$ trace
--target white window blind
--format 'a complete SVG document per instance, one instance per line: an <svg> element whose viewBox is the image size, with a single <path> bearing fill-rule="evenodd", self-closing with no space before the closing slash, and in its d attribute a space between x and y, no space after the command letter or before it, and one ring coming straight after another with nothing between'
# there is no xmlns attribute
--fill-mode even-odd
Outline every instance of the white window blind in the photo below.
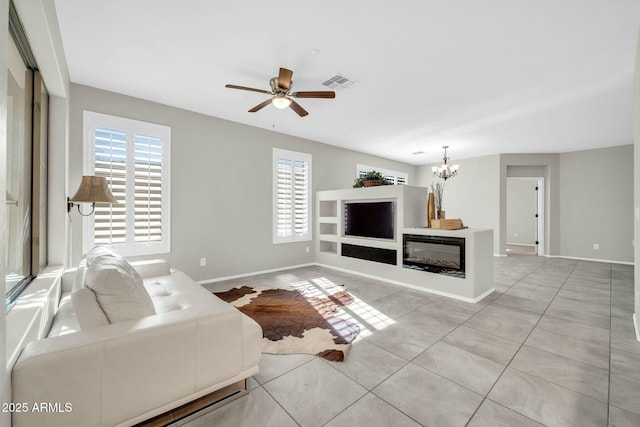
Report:
<svg viewBox="0 0 640 427"><path fill-rule="evenodd" d="M308 154L273 148L273 190L274 194L273 209L273 243L311 240L311 156Z"/></svg>
<svg viewBox="0 0 640 427"><path fill-rule="evenodd" d="M84 112L85 140L85 174L104 176L113 194L120 203L116 205L96 205L95 214L85 218L83 229L85 252L96 244L110 244L125 255L137 255L170 252L170 128L164 126L90 112Z"/></svg>
<svg viewBox="0 0 640 427"><path fill-rule="evenodd" d="M408 185L408 173L390 170L382 168L360 164L358 164L356 168L356 178L360 178L365 176L367 172L374 171L374 170L380 172L386 178L395 185Z"/></svg>

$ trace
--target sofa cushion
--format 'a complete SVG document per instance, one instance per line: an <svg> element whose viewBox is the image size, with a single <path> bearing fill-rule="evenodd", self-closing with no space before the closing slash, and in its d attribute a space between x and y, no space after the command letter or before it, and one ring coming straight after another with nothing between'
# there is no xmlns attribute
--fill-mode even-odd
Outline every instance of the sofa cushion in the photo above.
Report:
<svg viewBox="0 0 640 427"><path fill-rule="evenodd" d="M165 260L159 259L153 259L155 260L139 261L131 263L138 273L143 279L147 279L160 276L165 276L171 274L171 270L169 262Z"/></svg>
<svg viewBox="0 0 640 427"><path fill-rule="evenodd" d="M120 257L122 256L112 246L108 245L97 245L90 249L86 256L86 265L89 266L99 257L103 256Z"/></svg>
<svg viewBox="0 0 640 427"><path fill-rule="evenodd" d="M174 298L170 296L155 296L157 297L152 297L152 301L154 305L155 309L157 313L166 313L171 311L180 310L181 308L180 304Z"/></svg>
<svg viewBox="0 0 640 427"><path fill-rule="evenodd" d="M122 256L101 256L94 259L92 264L88 268L85 280L86 286L95 293L97 301L111 323L153 315L156 313L151 299L144 287L142 280L133 267Z"/></svg>
<svg viewBox="0 0 640 427"><path fill-rule="evenodd" d="M109 321L103 310L98 303L95 293L90 288L84 288L73 292L72 297L73 306L77 320L82 330L89 330L98 327L108 325Z"/></svg>
<svg viewBox="0 0 640 427"><path fill-rule="evenodd" d="M143 284L146 290L150 297L156 297L165 296L169 296L170 294L162 284L159 280L149 281L151 280L144 281L143 279Z"/></svg>

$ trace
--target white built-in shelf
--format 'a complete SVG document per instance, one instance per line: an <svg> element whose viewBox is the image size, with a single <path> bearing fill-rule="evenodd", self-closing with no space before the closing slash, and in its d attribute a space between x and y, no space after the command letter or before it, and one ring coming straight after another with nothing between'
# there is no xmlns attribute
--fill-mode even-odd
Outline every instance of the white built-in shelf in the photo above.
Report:
<svg viewBox="0 0 640 427"><path fill-rule="evenodd" d="M398 246L397 239L392 240L361 237L341 236L339 240L341 243L345 243L354 245L372 247L372 248L391 249L396 250Z"/></svg>
<svg viewBox="0 0 640 427"><path fill-rule="evenodd" d="M340 190L321 191L316 193L316 236L316 259L320 264L391 282L401 285L471 302L476 302L493 291L493 229L467 229L454 231L417 228L427 224L427 188L404 186L381 186L375 187ZM446 235L464 238L466 245L465 255L466 273L464 278L447 276L427 271L419 271L403 267L403 234L419 234ZM366 202L385 201L395 201L395 239L381 239L347 236L343 235L343 217L344 203L356 201ZM342 243L377 249L388 249L396 251L397 261L394 265L342 256Z"/></svg>
<svg viewBox="0 0 640 427"><path fill-rule="evenodd" d="M318 212L320 217L332 217L337 218L338 212L338 205L337 200L322 200L319 204Z"/></svg>

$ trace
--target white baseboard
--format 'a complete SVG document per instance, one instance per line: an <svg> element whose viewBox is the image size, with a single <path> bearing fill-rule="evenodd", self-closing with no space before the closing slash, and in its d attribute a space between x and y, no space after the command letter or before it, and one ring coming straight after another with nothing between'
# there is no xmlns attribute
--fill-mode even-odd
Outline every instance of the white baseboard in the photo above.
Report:
<svg viewBox="0 0 640 427"><path fill-rule="evenodd" d="M634 313L632 317L635 330L636 337L637 341L640 341L640 319L637 314L638 313Z"/></svg>
<svg viewBox="0 0 640 427"><path fill-rule="evenodd" d="M315 265L322 267L344 272L372 279L379 280L401 286L421 291L451 298L471 303L476 303L496 290L492 288L475 298L469 298L432 289L422 287L404 282L386 278L382 278L379 276L371 275L351 270L320 263L315 263Z"/></svg>
<svg viewBox="0 0 640 427"><path fill-rule="evenodd" d="M634 262L627 262L614 260L598 259L578 257L567 256L561 255L542 255L548 258L560 258L576 260L584 261L597 262L617 264L626 265L634 265Z"/></svg>
<svg viewBox="0 0 640 427"><path fill-rule="evenodd" d="M533 244L529 244L517 243L513 243L507 242L506 245L520 246L529 247L534 247L537 245Z"/></svg>
<svg viewBox="0 0 640 427"><path fill-rule="evenodd" d="M241 278L249 277L257 275L289 270L299 268L317 265L314 263L307 263L303 264L281 267L272 269L257 271L253 272L215 278L200 280L196 282L201 285L211 283L234 279Z"/></svg>

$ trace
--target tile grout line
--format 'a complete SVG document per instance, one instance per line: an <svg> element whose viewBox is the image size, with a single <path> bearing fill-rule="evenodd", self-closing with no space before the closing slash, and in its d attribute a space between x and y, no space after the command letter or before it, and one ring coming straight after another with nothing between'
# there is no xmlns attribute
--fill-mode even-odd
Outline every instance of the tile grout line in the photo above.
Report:
<svg viewBox="0 0 640 427"><path fill-rule="evenodd" d="M467 427L468 425L476 414L478 410L487 399L489 395L495 387L511 364L537 326L552 303L568 279L574 272L578 264L576 263L567 277L559 288L554 296L547 305L545 309L538 319L538 320L529 333L522 342L502 371L496 379L491 387L483 398L481 402L465 425ZM550 261L546 261L528 274L531 274ZM511 410L522 416L529 417L519 412L509 408Z"/></svg>
<svg viewBox="0 0 640 427"><path fill-rule="evenodd" d="M270 392L267 388L261 385L260 386L275 403L300 427L303 425L297 421L295 417L290 413L286 409Z"/></svg>
<svg viewBox="0 0 640 427"><path fill-rule="evenodd" d="M391 374L380 381L371 388L365 387L333 365L323 360L320 360L365 389L365 393L322 425L325 425L333 420L370 394L384 402L408 418L416 422L418 422L407 414L373 392L374 389L389 379L399 371L415 361L419 356L452 333L494 303L496 298L472 314L453 329L445 334L415 357L408 360L381 346L375 343L368 343L399 357L404 362L402 366ZM543 312L539 315L538 319L502 371L495 381L493 385L482 399L480 403L465 425L469 424L484 402L488 400L495 404L508 409L528 419L532 419L500 403L488 398L488 396L500 380L506 370L521 350L529 337L537 327L553 302L575 272L580 262L574 264L569 274L564 280L551 299ZM607 411L607 419L609 419L610 396L611 360L611 330L613 323L612 313L613 289L613 271L611 265L609 265L609 306L609 329L610 333L609 340L609 389ZM297 425L301 425L280 403L265 387L266 384L311 362L319 357L315 357L269 380L262 384L254 378L258 385L271 397ZM501 295L523 281L529 276L545 266L550 261L545 261L528 272L528 273L501 292L495 292ZM440 297L422 306L414 308L398 318L401 318L429 306L437 301L447 304L447 299ZM446 377L421 366L413 364L416 366L424 369L440 377L472 392L481 395L475 391L470 389ZM570 319L563 319L583 324L587 326L593 326L586 323ZM513 307L501 305L506 308L518 309ZM562 388L567 388L553 383L551 383ZM489 334L494 335L489 332L484 331ZM451 307L457 307L452 304ZM573 360L575 359L563 356ZM395 292L389 295L396 294ZM532 376L539 378L535 375ZM578 392L574 393L583 394Z"/></svg>

